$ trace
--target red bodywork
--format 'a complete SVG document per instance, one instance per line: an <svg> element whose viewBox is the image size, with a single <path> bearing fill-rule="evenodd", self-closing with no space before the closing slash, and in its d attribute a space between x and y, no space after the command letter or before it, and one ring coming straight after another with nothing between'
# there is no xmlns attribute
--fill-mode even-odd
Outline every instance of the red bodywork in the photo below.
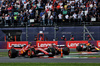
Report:
<svg viewBox="0 0 100 66"><path fill-rule="evenodd" d="M36 45L31 46L30 44L28 45L27 45L23 47L21 47L23 48L18 50L18 55L22 55L27 52L28 54L28 50L31 48L34 48L36 52L37 51L42 52L42 54L37 53L36 56L43 55L52 55L45 50L49 48L46 48L44 49L36 47ZM31 53L34 55L34 52ZM12 48L14 48L13 46Z"/></svg>

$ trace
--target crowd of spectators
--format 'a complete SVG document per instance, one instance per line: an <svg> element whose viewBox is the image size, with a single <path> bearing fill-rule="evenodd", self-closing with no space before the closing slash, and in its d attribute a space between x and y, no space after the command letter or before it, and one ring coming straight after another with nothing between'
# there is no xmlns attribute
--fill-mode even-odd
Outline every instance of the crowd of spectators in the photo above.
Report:
<svg viewBox="0 0 100 66"><path fill-rule="evenodd" d="M98 0L0 0L0 24L2 24L4 26L25 26L27 22L28 26L32 25L30 24L33 23L39 23L39 25L43 25L46 26L50 25L54 25L54 23L56 23L59 25L67 24L65 25L72 24L80 24L81 26L82 22L83 22L100 21L100 1Z"/></svg>

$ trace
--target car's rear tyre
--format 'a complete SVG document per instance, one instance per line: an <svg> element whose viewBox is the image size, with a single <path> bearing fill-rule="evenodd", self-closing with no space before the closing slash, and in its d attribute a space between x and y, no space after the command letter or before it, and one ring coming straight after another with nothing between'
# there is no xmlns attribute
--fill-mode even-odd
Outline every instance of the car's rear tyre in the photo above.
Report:
<svg viewBox="0 0 100 66"><path fill-rule="evenodd" d="M76 51L79 51L77 52L81 51L82 51L82 50L81 46L77 46L76 49Z"/></svg>
<svg viewBox="0 0 100 66"><path fill-rule="evenodd" d="M33 58L31 57L35 56L36 53L34 48L30 48L29 50L28 48L27 54L29 58Z"/></svg>
<svg viewBox="0 0 100 66"><path fill-rule="evenodd" d="M91 46L87 46L87 50L88 52L91 51Z"/></svg>
<svg viewBox="0 0 100 66"><path fill-rule="evenodd" d="M59 50L55 50L56 55L59 55L60 53L60 51Z"/></svg>
<svg viewBox="0 0 100 66"><path fill-rule="evenodd" d="M17 57L17 51L14 49L10 49L8 52L8 54L9 58L13 58Z"/></svg>
<svg viewBox="0 0 100 66"><path fill-rule="evenodd" d="M50 52L53 53L47 56L52 57L55 55L55 49L53 48L49 48L48 47L47 52Z"/></svg>
<svg viewBox="0 0 100 66"><path fill-rule="evenodd" d="M64 47L63 50L63 54L65 55L69 55L70 51L71 50L67 47Z"/></svg>

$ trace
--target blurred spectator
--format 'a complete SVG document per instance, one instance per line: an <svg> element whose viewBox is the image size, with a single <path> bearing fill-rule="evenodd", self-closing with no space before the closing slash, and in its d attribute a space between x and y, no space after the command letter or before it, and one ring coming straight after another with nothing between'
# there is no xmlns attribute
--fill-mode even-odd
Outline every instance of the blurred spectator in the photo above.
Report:
<svg viewBox="0 0 100 66"><path fill-rule="evenodd" d="M87 40L91 41L91 39L90 35L87 35Z"/></svg>
<svg viewBox="0 0 100 66"><path fill-rule="evenodd" d="M5 14L3 12L2 17L2 23L4 27L5 24Z"/></svg>
<svg viewBox="0 0 100 66"><path fill-rule="evenodd" d="M37 36L35 36L34 41L35 41L39 40L37 38Z"/></svg>
<svg viewBox="0 0 100 66"><path fill-rule="evenodd" d="M14 26L25 26L26 21L29 27L31 23L30 24L30 19L34 19L34 22L37 23L38 23L45 26L48 25L53 25L55 21L55 23L59 24L57 25L65 25L64 23L68 22L69 23L77 25L80 24L81 26L81 22L91 22L91 18L96 18L96 21L99 22L100 20L100 1L98 0L0 0L0 15L2 18L2 20L0 18L1 23L0 24L2 24L4 26L13 26L14 23Z"/></svg>
<svg viewBox="0 0 100 66"><path fill-rule="evenodd" d="M74 41L74 36L72 35L71 34L70 41Z"/></svg>
<svg viewBox="0 0 100 66"><path fill-rule="evenodd" d="M73 15L73 19L74 23L77 23L77 14L75 12Z"/></svg>
<svg viewBox="0 0 100 66"><path fill-rule="evenodd" d="M42 24L45 25L45 12L42 16Z"/></svg>
<svg viewBox="0 0 100 66"><path fill-rule="evenodd" d="M80 11L78 14L78 23L81 25L82 16Z"/></svg>
<svg viewBox="0 0 100 66"><path fill-rule="evenodd" d="M62 22L62 18L63 16L60 12L58 16L59 20L58 18L58 23L61 24Z"/></svg>
<svg viewBox="0 0 100 66"><path fill-rule="evenodd" d="M53 25L53 20L54 18L52 14L50 16L50 24Z"/></svg>
<svg viewBox="0 0 100 66"><path fill-rule="evenodd" d="M65 16L65 23L67 23L68 25L69 21L69 15L67 13Z"/></svg>
<svg viewBox="0 0 100 66"><path fill-rule="evenodd" d="M66 40L65 35L64 35L60 38L64 41L68 40L67 39Z"/></svg>
<svg viewBox="0 0 100 66"><path fill-rule="evenodd" d="M18 26L17 25L18 18L16 14L14 17L14 26Z"/></svg>
<svg viewBox="0 0 100 66"><path fill-rule="evenodd" d="M45 41L48 41L48 38L46 37Z"/></svg>
<svg viewBox="0 0 100 66"><path fill-rule="evenodd" d="M39 39L40 41L44 41L43 40L42 34Z"/></svg>

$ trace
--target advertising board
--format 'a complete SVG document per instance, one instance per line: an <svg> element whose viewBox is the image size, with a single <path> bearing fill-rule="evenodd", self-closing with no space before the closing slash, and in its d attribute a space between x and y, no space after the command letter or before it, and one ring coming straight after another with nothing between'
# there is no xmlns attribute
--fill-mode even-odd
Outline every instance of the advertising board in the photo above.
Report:
<svg viewBox="0 0 100 66"><path fill-rule="evenodd" d="M70 48L76 48L79 44L84 43L88 43L88 41L66 41L66 46Z"/></svg>
<svg viewBox="0 0 100 66"><path fill-rule="evenodd" d="M12 45L15 49L20 49L21 48L25 45L28 45L28 41L20 41L18 42L7 42L7 49L11 49Z"/></svg>
<svg viewBox="0 0 100 66"><path fill-rule="evenodd" d="M36 43L37 47L43 48L47 48L47 47L52 45L53 44L58 45L58 41L37 41Z"/></svg>
<svg viewBox="0 0 100 66"><path fill-rule="evenodd" d="M97 41L97 47L100 48L100 41Z"/></svg>

